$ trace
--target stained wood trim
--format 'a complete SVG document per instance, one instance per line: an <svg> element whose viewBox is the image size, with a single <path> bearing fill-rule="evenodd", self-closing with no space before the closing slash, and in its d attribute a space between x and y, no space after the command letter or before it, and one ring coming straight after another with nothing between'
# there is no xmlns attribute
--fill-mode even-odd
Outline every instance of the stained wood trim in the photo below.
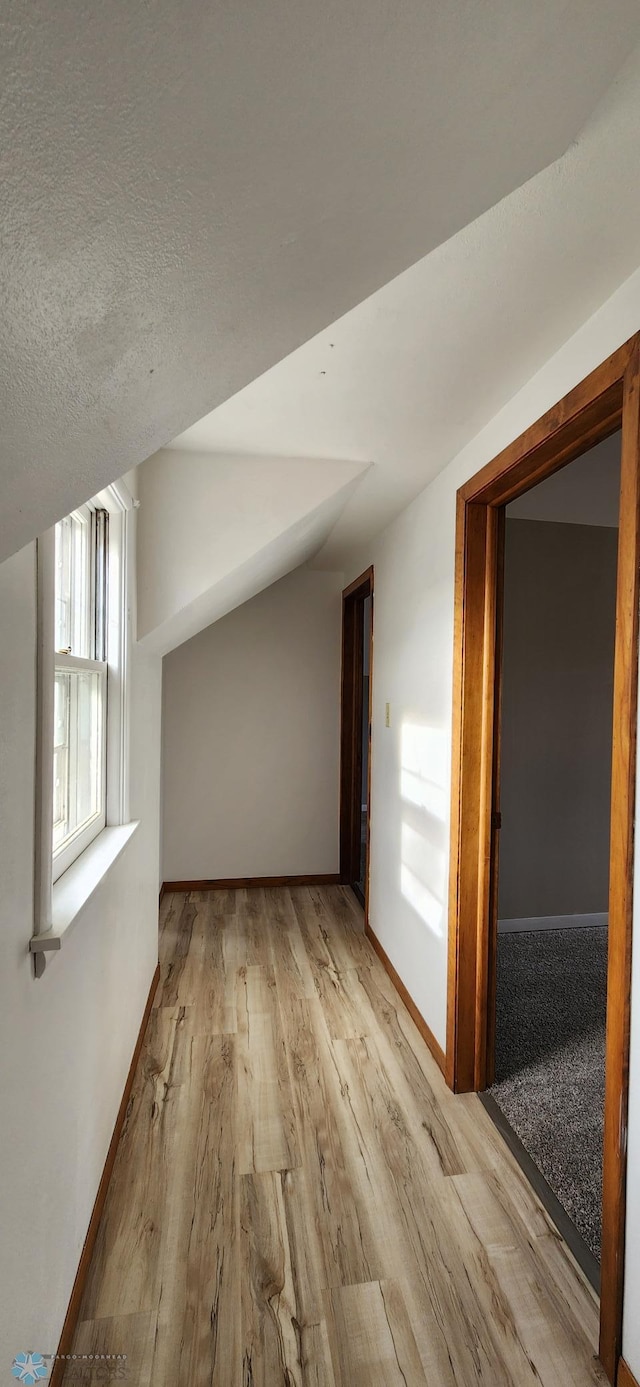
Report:
<svg viewBox="0 0 640 1387"><path fill-rule="evenodd" d="M331 874L318 874L222 879L204 879L169 881L163 883L163 891L167 893L178 892L228 890L243 888L306 886L319 885L332 885L341 883L340 872Z"/></svg>
<svg viewBox="0 0 640 1387"><path fill-rule="evenodd" d="M492 615L494 637L493 658L495 673L493 688L493 747L491 793L491 826L488 889L489 944L486 957L486 992L488 1003L483 1020L486 1028L482 1034L483 1080L486 1087L495 1081L495 1064L497 985L498 896L501 811L501 767L502 721L504 594L504 571L506 514L504 508L492 512L496 518L495 551L495 608Z"/></svg>
<svg viewBox="0 0 640 1387"><path fill-rule="evenodd" d="M151 984L114 1128L92 1212L59 1342L56 1359L49 1380L51 1387L62 1387L66 1365L65 1356L71 1353L81 1303L89 1268L117 1152L118 1143L124 1123L139 1058L155 994L160 978L160 965L158 962Z"/></svg>
<svg viewBox="0 0 640 1387"><path fill-rule="evenodd" d="M640 1384L624 1359L620 1359L616 1382L616 1387L640 1387Z"/></svg>
<svg viewBox="0 0 640 1387"><path fill-rule="evenodd" d="M166 892L166 884L163 882L160 888L159 895L159 906L161 905L164 896Z"/></svg>
<svg viewBox="0 0 640 1387"><path fill-rule="evenodd" d="M373 587L373 567L370 571L370 596L371 600L370 617L368 705L366 712L368 719L368 751L367 774L367 814L365 877L364 881L365 893L364 907L365 925L369 924L370 872L371 807L372 767L372 728L373 706L374 640L374 607L375 599Z"/></svg>
<svg viewBox="0 0 640 1387"><path fill-rule="evenodd" d="M609 934L609 954L600 1357L613 1382L621 1346L624 1244L625 1160L628 1083L633 842L637 716L638 614L640 554L640 335L635 336L459 490L457 501L454 639L454 687L449 912L448 1013L446 1078L455 1091L481 1090L491 1080L494 1039L490 1008L495 986L495 897L498 855L496 822L498 782L501 641L499 592L502 560L501 514L503 506L622 426L622 464L614 689Z"/></svg>
<svg viewBox="0 0 640 1387"><path fill-rule="evenodd" d="M619 428L624 375L633 353L635 340L633 336L562 399L461 487L460 494L465 501L480 500L488 504L506 504Z"/></svg>
<svg viewBox="0 0 640 1387"><path fill-rule="evenodd" d="M482 940L478 922L488 920L490 895L491 811L490 803L493 778L493 728L495 629L491 622L496 609L495 586L498 559L496 513L485 505L466 503L459 497L455 604L458 622L459 655L454 672L455 721L452 766L452 841L451 845L447 1070L448 1082L457 1091L473 1091L485 1086L485 1032L488 936Z"/></svg>
<svg viewBox="0 0 640 1387"><path fill-rule="evenodd" d="M355 579L343 590L342 594L343 600L356 594L365 596L369 594L373 589L374 568L371 566Z"/></svg>
<svg viewBox="0 0 640 1387"><path fill-rule="evenodd" d="M600 1358L612 1381L621 1349L624 1274L626 1162L629 1068L636 758L638 702L638 622L640 546L640 338L625 373L622 421L622 445L613 706L613 727L606 1056L606 1084L603 1181L602 1284L606 1291L601 1304Z"/></svg>
<svg viewBox="0 0 640 1387"><path fill-rule="evenodd" d="M379 940L368 923L365 923L365 933L416 1026L442 1073L445 1074L445 1054L427 1023L421 1014Z"/></svg>

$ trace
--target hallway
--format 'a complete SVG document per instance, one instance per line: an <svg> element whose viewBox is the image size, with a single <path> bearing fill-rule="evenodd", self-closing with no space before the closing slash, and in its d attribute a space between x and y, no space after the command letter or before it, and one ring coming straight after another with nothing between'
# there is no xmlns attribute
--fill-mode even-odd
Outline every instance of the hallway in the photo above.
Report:
<svg viewBox="0 0 640 1387"><path fill-rule="evenodd" d="M74 1353L127 1354L126 1382L177 1387L387 1387L471 1387L481 1382L496 1387L579 1387L606 1381L594 1357L598 1328L597 1302L475 1096L453 1097L362 931L362 913L349 890L333 887L171 894L162 902L160 950L162 970L81 1309Z"/></svg>

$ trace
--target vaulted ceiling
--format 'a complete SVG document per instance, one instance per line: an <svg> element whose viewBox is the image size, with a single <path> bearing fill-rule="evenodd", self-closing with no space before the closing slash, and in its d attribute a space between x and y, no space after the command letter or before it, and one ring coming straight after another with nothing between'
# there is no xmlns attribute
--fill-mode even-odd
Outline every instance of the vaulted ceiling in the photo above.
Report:
<svg viewBox="0 0 640 1387"><path fill-rule="evenodd" d="M270 458L265 466L263 458L242 457L224 458L166 449L151 457L138 469L137 484L140 503L137 537L137 638L156 653L165 654L312 557L323 547L337 520L366 471L361 465L332 459Z"/></svg>
<svg viewBox="0 0 640 1387"><path fill-rule="evenodd" d="M5 0L0 58L0 155L2 186L2 416L0 558L15 549L109 480L141 461L568 150L640 34L637 0L485 0L328 2L277 0L265 5L166 1L78 6L74 0Z"/></svg>
<svg viewBox="0 0 640 1387"><path fill-rule="evenodd" d="M269 454L335 457L373 464L341 515L316 564L341 568L355 549L383 527L443 468L640 265L640 180L637 173L640 144L640 51L637 47L567 154L263 375L175 440L175 447L227 454L240 451Z"/></svg>

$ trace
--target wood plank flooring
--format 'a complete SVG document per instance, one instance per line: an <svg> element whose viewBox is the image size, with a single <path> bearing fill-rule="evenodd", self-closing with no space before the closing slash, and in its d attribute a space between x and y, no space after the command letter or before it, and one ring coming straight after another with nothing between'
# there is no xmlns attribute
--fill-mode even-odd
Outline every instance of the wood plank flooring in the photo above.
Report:
<svg viewBox="0 0 640 1387"><path fill-rule="evenodd" d="M340 887L299 887L165 895L161 911L161 975L83 1299L74 1353L127 1354L126 1381L141 1387L421 1387L583 1387L606 1381L595 1356L599 1318L596 1299L475 1095L453 1097L363 932L361 911L351 893Z"/></svg>

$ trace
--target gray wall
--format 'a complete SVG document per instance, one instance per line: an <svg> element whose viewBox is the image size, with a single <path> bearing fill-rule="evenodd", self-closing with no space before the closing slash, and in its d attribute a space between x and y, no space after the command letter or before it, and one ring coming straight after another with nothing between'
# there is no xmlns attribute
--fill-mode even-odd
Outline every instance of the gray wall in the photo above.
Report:
<svg viewBox="0 0 640 1387"><path fill-rule="evenodd" d="M502 769L499 913L500 919L599 912L607 910L612 706L617 530L598 526L506 519Z"/></svg>

